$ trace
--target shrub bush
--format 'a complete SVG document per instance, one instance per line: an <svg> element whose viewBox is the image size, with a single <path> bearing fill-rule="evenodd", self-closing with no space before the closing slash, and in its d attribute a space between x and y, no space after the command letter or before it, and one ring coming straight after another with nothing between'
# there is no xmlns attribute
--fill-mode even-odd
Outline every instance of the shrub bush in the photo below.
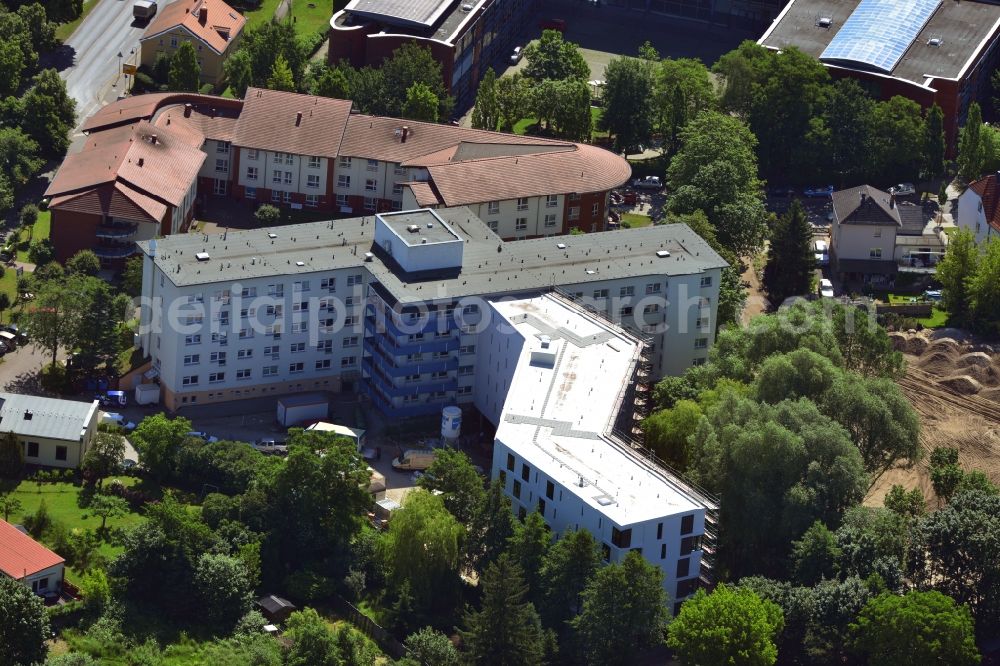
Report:
<svg viewBox="0 0 1000 666"><path fill-rule="evenodd" d="M281 211L275 206L268 204L262 204L256 211L254 215L257 222L260 226L269 226L279 223L281 216Z"/></svg>

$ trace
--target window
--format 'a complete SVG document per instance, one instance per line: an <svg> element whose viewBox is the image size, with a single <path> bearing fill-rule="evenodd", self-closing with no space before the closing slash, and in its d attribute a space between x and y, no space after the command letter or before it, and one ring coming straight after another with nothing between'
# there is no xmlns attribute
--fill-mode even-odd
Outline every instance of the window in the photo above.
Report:
<svg viewBox="0 0 1000 666"><path fill-rule="evenodd" d="M320 157L316 156L310 156L308 159L308 168L320 168Z"/></svg>
<svg viewBox="0 0 1000 666"><path fill-rule="evenodd" d="M209 378L209 383L219 383L225 380L225 372L218 372L216 373L210 373Z"/></svg>
<svg viewBox="0 0 1000 666"><path fill-rule="evenodd" d="M476 346L473 344L469 344L471 345L466 345L460 346L459 351L460 355L467 355L474 354L476 350Z"/></svg>
<svg viewBox="0 0 1000 666"><path fill-rule="evenodd" d="M289 372L294 374L295 373L299 373L304 371L304 362L297 362L289 364Z"/></svg>
<svg viewBox="0 0 1000 666"><path fill-rule="evenodd" d="M221 140L216 142L216 152L222 154L229 154L230 150L230 142Z"/></svg>
<svg viewBox="0 0 1000 666"><path fill-rule="evenodd" d="M645 288L645 292L647 295L660 293L662 288L662 283L648 283Z"/></svg>
<svg viewBox="0 0 1000 666"><path fill-rule="evenodd" d="M466 395L471 394L472 390L472 386L464 386L460 387L456 390L457 395Z"/></svg>
<svg viewBox="0 0 1000 666"><path fill-rule="evenodd" d="M651 304L644 307L643 312L645 314L653 314L659 311L660 307L659 304Z"/></svg>
<svg viewBox="0 0 1000 666"><path fill-rule="evenodd" d="M354 274L347 277L347 286L350 287L358 285L362 283L362 274Z"/></svg>
<svg viewBox="0 0 1000 666"><path fill-rule="evenodd" d="M175 49L178 45L178 41L177 37L172 36L170 39L170 46Z"/></svg>
<svg viewBox="0 0 1000 666"><path fill-rule="evenodd" d="M599 204L597 203L593 203L592 206L592 215L597 215L599 211Z"/></svg>
<svg viewBox="0 0 1000 666"><path fill-rule="evenodd" d="M320 182L319 175L315 174L307 174L307 188L319 188Z"/></svg>
<svg viewBox="0 0 1000 666"><path fill-rule="evenodd" d="M707 348L707 342L708 342L707 338L696 338L694 342L694 349L703 349Z"/></svg>
<svg viewBox="0 0 1000 666"><path fill-rule="evenodd" d="M513 471L515 467L515 459L512 453L508 453L507 457L506 466L508 470Z"/></svg>
<svg viewBox="0 0 1000 666"><path fill-rule="evenodd" d="M259 156L258 149L248 149L247 156L249 160L256 161Z"/></svg>
<svg viewBox="0 0 1000 666"><path fill-rule="evenodd" d="M494 220L487 222L489 228L492 232L496 233L498 230L498 221Z"/></svg>
<svg viewBox="0 0 1000 666"><path fill-rule="evenodd" d="M274 203L280 203L281 199L281 192L277 190L272 190L271 195L271 201Z"/></svg>
<svg viewBox="0 0 1000 666"><path fill-rule="evenodd" d="M873 237L876 238L881 238L882 233L881 229L875 229L873 233Z"/></svg>
<svg viewBox="0 0 1000 666"><path fill-rule="evenodd" d="M291 331L292 334L304 333L308 331L308 321L302 321L300 322L292 322Z"/></svg>
<svg viewBox="0 0 1000 666"><path fill-rule="evenodd" d="M459 366L458 371L458 376L468 376L474 374L474 367L471 365L467 365L463 366Z"/></svg>
<svg viewBox="0 0 1000 666"><path fill-rule="evenodd" d="M402 175L406 173L406 169L399 163L393 163L393 169L394 173L398 175Z"/></svg>
<svg viewBox="0 0 1000 666"><path fill-rule="evenodd" d="M569 208L568 217L569 220L579 220L580 214L580 206L574 206Z"/></svg>
<svg viewBox="0 0 1000 666"><path fill-rule="evenodd" d="M662 522L657 524L657 534L656 539L658 540L662 540L663 536L663 524Z"/></svg>
<svg viewBox="0 0 1000 666"><path fill-rule="evenodd" d="M368 158L366 166L366 170L373 172L377 171L379 166L379 162L377 160L369 159Z"/></svg>
<svg viewBox="0 0 1000 666"><path fill-rule="evenodd" d="M225 365L227 358L227 352L222 351L220 352L212 352L210 355L210 362L217 363L221 365Z"/></svg>
<svg viewBox="0 0 1000 666"><path fill-rule="evenodd" d="M547 228L552 228L556 226L556 214L546 214L544 220L544 226Z"/></svg>
<svg viewBox="0 0 1000 666"><path fill-rule="evenodd" d="M39 455L39 444L36 442L26 442L26 457L32 457L37 458Z"/></svg>
<svg viewBox="0 0 1000 666"><path fill-rule="evenodd" d="M694 529L694 515L687 515L682 517L681 524L681 535L684 535L692 533Z"/></svg>
<svg viewBox="0 0 1000 666"><path fill-rule="evenodd" d="M521 476L522 480L526 481L530 481L530 474L531 468L526 464L522 463Z"/></svg>
<svg viewBox="0 0 1000 666"><path fill-rule="evenodd" d="M290 353L301 353L305 352L306 348L306 342L299 342L290 344Z"/></svg>
<svg viewBox="0 0 1000 666"><path fill-rule="evenodd" d="M550 208L558 206L558 195L546 195L546 207Z"/></svg>
<svg viewBox="0 0 1000 666"><path fill-rule="evenodd" d="M368 191L373 191L371 192L377 191L377 179L366 179L365 184L365 190Z"/></svg>
<svg viewBox="0 0 1000 666"><path fill-rule="evenodd" d="M341 188L350 188L351 179L349 175L341 174L337 176L338 178L337 186Z"/></svg>
<svg viewBox="0 0 1000 666"><path fill-rule="evenodd" d="M881 259L882 255L882 248L871 248L870 251L870 258L875 259Z"/></svg>
<svg viewBox="0 0 1000 666"><path fill-rule="evenodd" d="M344 207L348 206L348 202L347 195L337 194L335 199L338 206Z"/></svg>
<svg viewBox="0 0 1000 666"><path fill-rule="evenodd" d="M292 176L293 176L292 172L286 171L284 173L284 184L289 185L287 184L292 184Z"/></svg>
<svg viewBox="0 0 1000 666"><path fill-rule="evenodd" d="M529 205L528 202L528 198L517 198L517 211L523 211L528 210Z"/></svg>
<svg viewBox="0 0 1000 666"><path fill-rule="evenodd" d="M634 296L634 286L620 287L620 297L629 297Z"/></svg>
<svg viewBox="0 0 1000 666"><path fill-rule="evenodd" d="M604 299L608 298L608 289L597 289L593 291L593 299Z"/></svg>
<svg viewBox="0 0 1000 666"><path fill-rule="evenodd" d="M241 360L245 359L249 359L253 357L253 351L255 351L251 348L249 349L245 349L237 351L237 358Z"/></svg>
<svg viewBox="0 0 1000 666"><path fill-rule="evenodd" d="M707 358L701 357L703 358L698 358L692 359L692 365L697 366L703 365L707 362Z"/></svg>
<svg viewBox="0 0 1000 666"><path fill-rule="evenodd" d="M189 335L185 336L185 345L193 345L201 343L201 334L195 334L193 335Z"/></svg>
<svg viewBox="0 0 1000 666"><path fill-rule="evenodd" d="M316 207L318 204L318 196L314 194L308 194L305 198L305 205L308 207Z"/></svg>
<svg viewBox="0 0 1000 666"><path fill-rule="evenodd" d="M708 326L709 318L705 317L705 318L698 317L700 318L696 318L695 327L697 329L703 329Z"/></svg>
<svg viewBox="0 0 1000 666"><path fill-rule="evenodd" d="M677 594L675 598L681 598L686 597L696 592L699 586L699 578L691 578L680 582L677 585Z"/></svg>
<svg viewBox="0 0 1000 666"><path fill-rule="evenodd" d="M500 201L492 201L488 203L488 215L495 215L499 214L500 210Z"/></svg>
<svg viewBox="0 0 1000 666"><path fill-rule="evenodd" d="M237 370L236 375L236 380L243 380L250 379L252 375L252 371L250 368L248 368Z"/></svg>
<svg viewBox="0 0 1000 666"><path fill-rule="evenodd" d="M520 499L521 493L521 484L519 480L514 480L512 489L512 493L514 497Z"/></svg>
<svg viewBox="0 0 1000 666"><path fill-rule="evenodd" d="M376 199L373 197L364 197L364 201L363 205L365 210L370 211L376 211Z"/></svg>
<svg viewBox="0 0 1000 666"><path fill-rule="evenodd" d="M700 287L710 287L712 284L712 276L703 276L700 281Z"/></svg>
<svg viewBox="0 0 1000 666"><path fill-rule="evenodd" d="M601 547L602 553L602 557L603 561L608 562L610 561L610 556L611 554L610 547L607 543L602 543Z"/></svg>
<svg viewBox="0 0 1000 666"><path fill-rule="evenodd" d="M348 356L341 359L341 367L344 368L352 367L356 365L357 361L356 357L352 356Z"/></svg>
<svg viewBox="0 0 1000 666"><path fill-rule="evenodd" d="M257 188L255 187L245 187L245 197L249 200L255 200L256 196Z"/></svg>
<svg viewBox="0 0 1000 666"><path fill-rule="evenodd" d="M183 364L187 366L194 365L200 363L200 354L191 354L183 356Z"/></svg>
<svg viewBox="0 0 1000 666"><path fill-rule="evenodd" d="M570 193L567 198L571 201L579 201L580 197L579 193Z"/></svg>
<svg viewBox="0 0 1000 666"><path fill-rule="evenodd" d="M273 170L272 181L275 184L280 184L282 177L282 172L278 170Z"/></svg>
<svg viewBox="0 0 1000 666"><path fill-rule="evenodd" d="M322 360L317 360L315 363L315 370L325 370L331 368L331 359L324 359Z"/></svg>
<svg viewBox="0 0 1000 666"><path fill-rule="evenodd" d="M271 356L274 361L279 357L280 353L280 345L274 345L272 346L265 346L263 353Z"/></svg>
<svg viewBox="0 0 1000 666"><path fill-rule="evenodd" d="M262 373L264 377L276 375L278 372L278 366L274 365L264 366L262 370Z"/></svg>
<svg viewBox="0 0 1000 666"><path fill-rule="evenodd" d="M546 487L545 494L548 499L554 499L554 485L552 481L546 481Z"/></svg>
<svg viewBox="0 0 1000 666"><path fill-rule="evenodd" d="M612 544L619 548L628 548L631 543L631 529L620 530L616 527L612 527L612 534L611 538Z"/></svg>
<svg viewBox="0 0 1000 666"><path fill-rule="evenodd" d="M186 376L182 378L182 386L191 386L199 384L199 379L198 375L192 375L190 376Z"/></svg>
<svg viewBox="0 0 1000 666"><path fill-rule="evenodd" d="M63 461L67 461L67 455L68 451L67 446L61 445L56 445L55 456L56 460ZM47 579L44 580L47 586ZM43 581L39 581L40 587L42 582Z"/></svg>
<svg viewBox="0 0 1000 666"><path fill-rule="evenodd" d="M666 559L666 553L667 551L666 544L661 544L660 558L662 559Z"/></svg>
<svg viewBox="0 0 1000 666"><path fill-rule="evenodd" d="M294 162L294 156L290 153L285 153L284 156L284 160L286 165L292 165Z"/></svg>
<svg viewBox="0 0 1000 666"><path fill-rule="evenodd" d="M218 343L222 346L226 346L228 341L228 337L227 333L212 333L212 343Z"/></svg>
<svg viewBox="0 0 1000 666"><path fill-rule="evenodd" d="M320 284L320 289L327 291L332 292L336 290L336 278L322 278Z"/></svg>
<svg viewBox="0 0 1000 666"><path fill-rule="evenodd" d="M525 231L527 227L527 217L520 217L516 218L515 225L515 231Z"/></svg>
<svg viewBox="0 0 1000 666"><path fill-rule="evenodd" d="M302 281L297 281L293 283L293 292L308 292L311 288L309 280L304 280Z"/></svg>
<svg viewBox="0 0 1000 666"><path fill-rule="evenodd" d="M359 340L358 336L348 336L343 339L343 348L350 348L358 346L358 340Z"/></svg>
<svg viewBox="0 0 1000 666"><path fill-rule="evenodd" d="M400 183L394 183L392 187L392 194L397 195L401 195L403 191L403 185Z"/></svg>
<svg viewBox="0 0 1000 666"><path fill-rule="evenodd" d="M677 565L676 576L678 579L683 578L689 576L690 568L690 558L686 558L677 560Z"/></svg>
<svg viewBox="0 0 1000 666"><path fill-rule="evenodd" d="M215 171L219 173L228 173L229 167L229 163L228 159L216 159L215 164Z"/></svg>

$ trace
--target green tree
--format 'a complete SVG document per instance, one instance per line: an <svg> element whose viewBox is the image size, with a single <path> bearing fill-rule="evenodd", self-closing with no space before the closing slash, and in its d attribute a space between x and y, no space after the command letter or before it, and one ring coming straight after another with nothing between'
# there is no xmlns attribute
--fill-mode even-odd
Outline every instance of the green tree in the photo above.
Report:
<svg viewBox="0 0 1000 666"><path fill-rule="evenodd" d="M67 94L65 83L55 69L45 69L35 76L31 87L26 91L21 100L24 109L32 109L23 119L22 128L26 134L38 144L43 156L53 158L64 156L69 144L69 133L75 124L75 101Z"/></svg>
<svg viewBox="0 0 1000 666"><path fill-rule="evenodd" d="M972 618L967 607L956 605L954 600L936 591L925 592L911 591L904 595L884 594L868 602L851 628L854 647L867 657L868 663L874 666L888 666L905 663L920 664L945 663L955 666L980 664L980 655L976 646Z"/></svg>
<svg viewBox="0 0 1000 666"><path fill-rule="evenodd" d="M295 27L291 22L273 20L269 22L245 29L238 52L243 50L249 58L252 72L252 85L258 87L270 87L267 83L272 74L275 62L279 55L284 59L296 82L301 79L308 58L304 48L297 36ZM291 89L295 89L294 84ZM242 64L238 67L243 68Z"/></svg>
<svg viewBox="0 0 1000 666"><path fill-rule="evenodd" d="M141 294L142 288L142 283L143 263L141 257L131 257L126 260L122 275L122 289L124 293L131 297L137 297Z"/></svg>
<svg viewBox="0 0 1000 666"><path fill-rule="evenodd" d="M970 305L974 326L979 330L994 334L1000 330L1000 281L1000 241L995 236L990 238L981 246L979 259L975 271L968 280L967 285L970 296Z"/></svg>
<svg viewBox="0 0 1000 666"><path fill-rule="evenodd" d="M269 76L267 80L267 87L272 90L291 92L295 91L295 82L294 75L287 61L283 55L279 53L275 59Z"/></svg>
<svg viewBox="0 0 1000 666"><path fill-rule="evenodd" d="M739 256L751 255L761 246L766 232L765 215L754 153L755 138L737 118L706 110L691 120L681 133L681 147L671 162L667 172L667 180L672 193L668 201L668 208L675 213L690 213L702 209L715 229L719 242Z"/></svg>
<svg viewBox="0 0 1000 666"><path fill-rule="evenodd" d="M828 86L828 93L825 97L823 112L819 119L821 127L813 126L807 136L816 149L825 153L829 166L826 174L835 178L838 184L859 182L869 172L876 134L875 127L875 102L855 79L843 78Z"/></svg>
<svg viewBox="0 0 1000 666"><path fill-rule="evenodd" d="M427 84L417 81L406 90L406 99L403 105L401 113L403 118L427 122L437 122L438 118L439 100Z"/></svg>
<svg viewBox="0 0 1000 666"><path fill-rule="evenodd" d="M45 660L47 650L46 641L49 637L49 621L42 599L20 582L6 576L0 576L0 663L9 664L13 666L28 666Z"/></svg>
<svg viewBox="0 0 1000 666"><path fill-rule="evenodd" d="M15 95L20 88L22 80L22 74L26 68L24 60L24 54L18 42L5 40L0 43L0 95Z"/></svg>
<svg viewBox="0 0 1000 666"><path fill-rule="evenodd" d="M902 485L894 484L887 493L883 501L885 508L905 518L918 518L926 512L926 501L923 494L919 488L915 488L907 492Z"/></svg>
<svg viewBox="0 0 1000 666"><path fill-rule="evenodd" d="M197 54L192 43L183 40L171 59L168 81L168 86L171 91L192 92L197 92L200 87L201 68L198 62Z"/></svg>
<svg viewBox="0 0 1000 666"><path fill-rule="evenodd" d="M78 294L72 292L65 283L51 281L40 285L36 292L36 297L32 308L22 313L21 323L27 334L36 344L51 353L53 366L56 362L58 351L68 342L74 342L79 320L81 316L81 300Z"/></svg>
<svg viewBox="0 0 1000 666"><path fill-rule="evenodd" d="M97 615L104 611L112 599L111 587L106 574L102 569L93 569L81 577L79 587L84 600L84 604L87 609Z"/></svg>
<svg viewBox="0 0 1000 666"><path fill-rule="evenodd" d="M12 303L10 297L7 292L0 292L0 324L3 320L3 313L11 307Z"/></svg>
<svg viewBox="0 0 1000 666"><path fill-rule="evenodd" d="M602 97L605 110L599 124L599 129L608 131L614 139L614 146L617 151L621 152L639 144L648 144L653 128L653 66L649 61L623 56L610 60L605 70L605 84Z"/></svg>
<svg viewBox="0 0 1000 666"><path fill-rule="evenodd" d="M785 214L779 216L771 234L767 264L764 271L764 285L773 304L779 304L791 296L802 296L810 293L816 264L813 246L812 227L800 202L796 198Z"/></svg>
<svg viewBox="0 0 1000 666"><path fill-rule="evenodd" d="M468 613L464 622L468 628L462 634L471 662L485 666L539 666L545 662L546 637L534 605L524 600L528 590L519 567L508 555L503 555L487 567L480 582L482 590L482 602L479 610Z"/></svg>
<svg viewBox="0 0 1000 666"><path fill-rule="evenodd" d="M0 436L0 477L11 479L17 479L20 475L23 469L24 461L24 452L21 444L16 435L12 431Z"/></svg>
<svg viewBox="0 0 1000 666"><path fill-rule="evenodd" d="M170 478L176 467L178 453L185 438L192 428L189 420L182 417L171 419L163 414L154 414L144 418L132 434L131 440L137 451L144 466L156 477L162 480Z"/></svg>
<svg viewBox="0 0 1000 666"><path fill-rule="evenodd" d="M5 172L0 172L0 214L4 214L12 208L14 204L14 191L13 186Z"/></svg>
<svg viewBox="0 0 1000 666"><path fill-rule="evenodd" d="M39 147L36 141L31 138L18 127L1 127L0 132L0 167L8 176L13 185L22 186L39 171L45 161L39 156Z"/></svg>
<svg viewBox="0 0 1000 666"><path fill-rule="evenodd" d="M429 491L440 491L444 505L453 516L463 525L471 524L482 505L486 496L483 477L478 473L465 453L454 449L440 449L424 475L418 480L418 485Z"/></svg>
<svg viewBox="0 0 1000 666"><path fill-rule="evenodd" d="M253 63L249 51L240 47L224 62L223 69L224 75L235 97L240 98L245 97L247 89L253 84Z"/></svg>
<svg viewBox="0 0 1000 666"><path fill-rule="evenodd" d="M536 82L547 80L561 81L568 79L575 79L586 82L590 77L590 68L576 44L564 40L561 32L554 30L544 30L540 39L528 45L523 52L527 63L523 71L525 76Z"/></svg>
<svg viewBox="0 0 1000 666"><path fill-rule="evenodd" d="M590 109L590 89L586 81L576 80L564 80L554 82L553 90L554 94L551 120L555 126L557 135L570 140L579 141L586 141L590 139L593 124Z"/></svg>
<svg viewBox="0 0 1000 666"><path fill-rule="evenodd" d="M582 611L572 622L583 644L588 664L596 665L633 663L635 655L642 649L662 643L667 619L666 596L662 586L663 572L648 562L635 551L628 553L621 563L614 563L600 569L587 585L582 594Z"/></svg>
<svg viewBox="0 0 1000 666"><path fill-rule="evenodd" d="M75 273L66 280L65 287L77 300L75 322L76 328L72 329L68 340L77 351L81 367L91 371L102 366L115 373L117 360L123 345L118 326L123 323L125 317L131 315L131 309L126 313L125 302L115 296L107 282L95 277L88 277L80 273ZM86 257L82 263L73 263L73 269L82 270L91 270L85 267Z"/></svg>
<svg viewBox="0 0 1000 666"><path fill-rule="evenodd" d="M960 134L957 159L958 175L967 182L974 180L983 173L986 157L986 147L982 131L983 124L980 106L977 102L972 102L969 106L966 122L962 128Z"/></svg>
<svg viewBox="0 0 1000 666"><path fill-rule="evenodd" d="M500 123L500 107L497 86L497 77L492 67L489 67L484 75L477 91L475 103L472 114L471 123L473 128L496 131Z"/></svg>
<svg viewBox="0 0 1000 666"><path fill-rule="evenodd" d="M80 251L68 260L66 264L66 268L69 273L87 276L96 276L100 271L100 261L93 251L84 249Z"/></svg>
<svg viewBox="0 0 1000 666"><path fill-rule="evenodd" d="M924 153L925 159L925 174L930 178L939 178L944 174L945 168L944 162L946 147L943 110L935 103L927 112L925 123Z"/></svg>
<svg viewBox="0 0 1000 666"><path fill-rule="evenodd" d="M963 473L959 463L959 451L955 448L938 446L932 452L930 458L930 475L935 494L942 500L946 502L950 500L962 479Z"/></svg>
<svg viewBox="0 0 1000 666"><path fill-rule="evenodd" d="M262 204L254 213L255 220L259 226L274 226L280 221L281 215L280 209L270 204Z"/></svg>
<svg viewBox="0 0 1000 666"><path fill-rule="evenodd" d="M590 532L585 529L568 532L553 544L544 557L539 576L542 590L543 601L540 607L546 626L559 630L565 630L569 620L581 611L583 603L582 595L588 583L595 575L601 565L602 557L597 544Z"/></svg>
<svg viewBox="0 0 1000 666"><path fill-rule="evenodd" d="M837 545L835 535L822 523L817 521L804 533L800 539L792 543L792 553L793 571L797 582L802 585L811 586L823 579L834 579L838 571L838 561L841 556L841 552Z"/></svg>
<svg viewBox="0 0 1000 666"><path fill-rule="evenodd" d="M530 103L530 90L529 81L516 71L513 75L500 77L496 82L497 111L499 120L499 130L503 132L512 132L514 124L527 114Z"/></svg>
<svg viewBox="0 0 1000 666"><path fill-rule="evenodd" d="M410 657L416 661L420 666L459 666L461 662L460 655L448 637L428 626L411 634L405 639L404 644L409 652Z"/></svg>
<svg viewBox="0 0 1000 666"><path fill-rule="evenodd" d="M21 18L28 30L31 41L39 51L46 51L54 47L56 43L55 32L55 24L48 20L45 9L38 1L30 4L24 4L17 8L17 15Z"/></svg>
<svg viewBox="0 0 1000 666"><path fill-rule="evenodd" d="M751 590L739 587L734 589L721 583L710 595L701 589L682 605L680 612L669 626L667 643L678 655L684 664L707 666L770 666L777 661L778 651L775 642L784 625L781 609L774 603L763 600Z"/></svg>
<svg viewBox="0 0 1000 666"><path fill-rule="evenodd" d="M390 58L384 60L378 71L382 89L381 97L374 101L373 107L367 112L397 117L401 117L407 100L407 93L414 84L421 83L430 89L439 102L437 118L447 118L451 115L454 105L454 101L445 88L441 65L433 56L429 48L418 45L412 42L408 42L395 50ZM352 82L352 93L356 94L354 90L354 82Z"/></svg>
<svg viewBox="0 0 1000 666"><path fill-rule="evenodd" d="M452 600L458 584L459 546L464 529L447 510L441 498L426 491L417 491L408 495L402 507L393 516L384 545L386 558L394 584L408 583L419 608L446 607Z"/></svg>
<svg viewBox="0 0 1000 666"><path fill-rule="evenodd" d="M937 264L936 278L942 286L942 305L957 322L964 322L971 312L972 293L968 285L978 269L979 255L973 233L967 228L962 227L949 237L948 249L941 261Z"/></svg>
<svg viewBox="0 0 1000 666"><path fill-rule="evenodd" d="M874 108L873 121L875 135L875 169L884 178L891 178L895 181L918 180L923 167L927 162L924 152L926 147L927 131L921 108L917 102L897 95L886 101L877 103Z"/></svg>
<svg viewBox="0 0 1000 666"><path fill-rule="evenodd" d="M704 110L712 109L716 104L715 88L708 70L699 60L687 58L674 59L664 58L658 65L654 73L653 97L654 113L654 124L666 140L666 146L672 150L676 149L680 131L684 128L688 121Z"/></svg>
<svg viewBox="0 0 1000 666"><path fill-rule="evenodd" d="M227 631L250 610L253 589L247 567L240 559L228 555L205 553L199 558L194 573L194 585L201 601L200 613L209 624Z"/></svg>
<svg viewBox="0 0 1000 666"><path fill-rule="evenodd" d="M697 402L690 400L679 400L671 408L655 412L643 421L642 426L645 444L670 465L681 471L686 471L689 461L688 439L695 431L702 416L702 411Z"/></svg>
<svg viewBox="0 0 1000 666"><path fill-rule="evenodd" d="M121 465L124 458L126 448L124 439L120 434L111 432L98 432L84 455L82 466L83 472L96 481L98 486L102 485L103 479L116 473L121 469Z"/></svg>
<svg viewBox="0 0 1000 666"><path fill-rule="evenodd" d="M536 604L542 599L541 571L551 543L551 533L542 515L536 510L526 516L524 521L515 524L515 533L509 538L507 553L515 564L519 566L528 587L528 598Z"/></svg>
<svg viewBox="0 0 1000 666"><path fill-rule="evenodd" d="M491 561L495 561L506 548L509 538L514 534L514 519L511 507L511 502L504 492L502 484L495 479L487 491L485 499L473 518L465 544L465 559L468 566L481 573Z"/></svg>
<svg viewBox="0 0 1000 666"><path fill-rule="evenodd" d="M19 512L23 510L23 505L18 498L9 493L0 495L0 513L2 513L4 521L10 522L10 514Z"/></svg>
<svg viewBox="0 0 1000 666"><path fill-rule="evenodd" d="M108 519L126 515L129 511L128 503L122 498L110 495L98 494L93 497L88 508L90 512L97 516L101 519L100 532L106 532L106 523Z"/></svg>
<svg viewBox="0 0 1000 666"><path fill-rule="evenodd" d="M290 615L287 621L287 636L292 639L292 644L288 650L285 662L286 666L341 666L342 662L335 635L322 617L313 608L306 608Z"/></svg>
<svg viewBox="0 0 1000 666"><path fill-rule="evenodd" d="M350 82L344 66L332 67L324 66L314 78L310 91L314 95L338 99L350 99Z"/></svg>
<svg viewBox="0 0 1000 666"><path fill-rule="evenodd" d="M754 383L754 393L758 399L771 404L776 404L786 399L807 398L814 401L820 399L843 373L826 357L807 349L801 349L788 353L771 355L761 365Z"/></svg>
<svg viewBox="0 0 1000 666"><path fill-rule="evenodd" d="M54 247L50 239L36 239L31 242L28 251L28 257L29 261L37 266L41 266L53 262L55 259Z"/></svg>
<svg viewBox="0 0 1000 666"><path fill-rule="evenodd" d="M836 530L837 547L841 554L838 562L842 576L855 576L866 579L876 575L891 589L898 589L902 586L906 556L910 538L910 522L904 516L884 508L857 506L846 511L842 523Z"/></svg>

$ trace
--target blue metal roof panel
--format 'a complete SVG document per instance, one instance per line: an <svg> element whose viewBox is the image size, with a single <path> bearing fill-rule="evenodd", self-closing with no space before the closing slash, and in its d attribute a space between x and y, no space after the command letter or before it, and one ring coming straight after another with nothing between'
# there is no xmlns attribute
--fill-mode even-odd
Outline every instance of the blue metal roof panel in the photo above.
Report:
<svg viewBox="0 0 1000 666"><path fill-rule="evenodd" d="M868 67L886 73L891 73L921 31L941 4L941 0L862 0L822 53L819 60L826 62L843 62Z"/></svg>

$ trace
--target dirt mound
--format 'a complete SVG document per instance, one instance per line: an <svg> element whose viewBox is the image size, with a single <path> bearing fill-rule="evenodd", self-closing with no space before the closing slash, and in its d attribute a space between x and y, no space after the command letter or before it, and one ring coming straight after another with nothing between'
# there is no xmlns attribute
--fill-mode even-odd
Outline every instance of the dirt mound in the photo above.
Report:
<svg viewBox="0 0 1000 666"><path fill-rule="evenodd" d="M899 351L906 354L910 354L918 356L922 355L928 346L928 342L924 337L898 332L888 334L895 350Z"/></svg>
<svg viewBox="0 0 1000 666"><path fill-rule="evenodd" d="M947 337L944 337L933 340L927 347L926 351L931 352L945 352L957 355L961 354L963 350L961 348L959 344L954 338Z"/></svg>
<svg viewBox="0 0 1000 666"><path fill-rule="evenodd" d="M986 388L978 395L982 398L993 401L1000 402L1000 388Z"/></svg>
<svg viewBox="0 0 1000 666"><path fill-rule="evenodd" d="M949 374L954 370L957 354L940 351L934 351L921 357L918 362L919 367L924 371L935 375L944 376Z"/></svg>
<svg viewBox="0 0 1000 666"><path fill-rule="evenodd" d="M983 387L981 383L971 376L967 375L959 375L947 378L940 381L941 385L959 393L966 395L974 395L979 393Z"/></svg>
<svg viewBox="0 0 1000 666"><path fill-rule="evenodd" d="M957 360L957 364L962 367L976 366L983 367L990 367L993 363L992 359L987 353L979 351L964 354Z"/></svg>
<svg viewBox="0 0 1000 666"><path fill-rule="evenodd" d="M975 379L985 387L992 387L1000 385L1000 372L992 365L984 366L972 365L964 368L963 372Z"/></svg>

